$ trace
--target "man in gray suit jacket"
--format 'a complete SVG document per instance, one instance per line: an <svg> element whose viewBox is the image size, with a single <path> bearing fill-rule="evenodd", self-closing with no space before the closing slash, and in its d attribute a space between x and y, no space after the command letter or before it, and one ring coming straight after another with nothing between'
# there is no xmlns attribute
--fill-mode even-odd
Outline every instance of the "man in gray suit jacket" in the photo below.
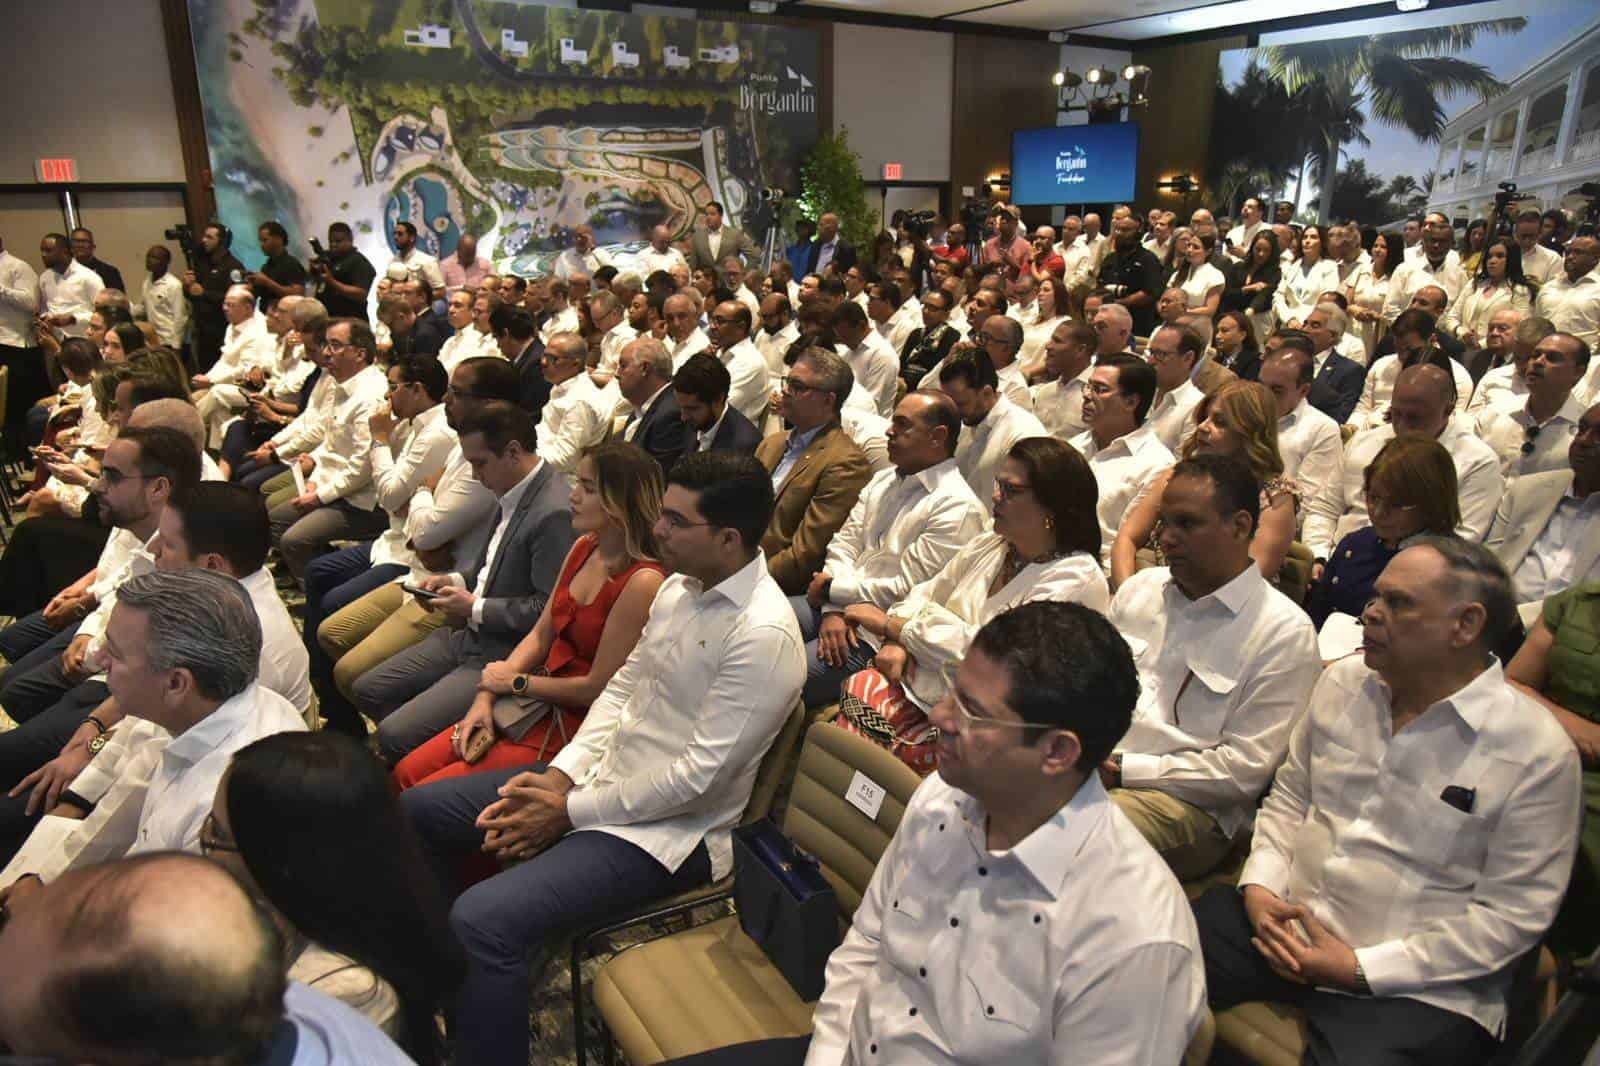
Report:
<svg viewBox="0 0 1600 1066"><path fill-rule="evenodd" d="M739 229L724 224L724 212L721 203L712 202L703 209L704 225L693 230L689 260L691 268L705 267L717 271L722 261L729 256L738 256L746 261L759 252L752 240Z"/></svg>
<svg viewBox="0 0 1600 1066"><path fill-rule="evenodd" d="M462 453L477 478L499 498L496 525L478 561L465 573L431 576L418 583L425 606L446 616L447 623L416 645L363 674L354 685L355 703L363 713L377 721L380 752L391 764L463 717L471 703L485 664L505 658L535 624L553 591L566 556L573 543L568 482L536 454L536 427L529 413L514 405L497 400L464 421L459 433Z"/></svg>
<svg viewBox="0 0 1600 1066"><path fill-rule="evenodd" d="M1538 604L1548 597L1584 580L1600 570L1600 402L1585 410L1568 452L1571 468L1524 475L1509 480L1484 542L1512 575L1516 598L1520 604Z"/></svg>

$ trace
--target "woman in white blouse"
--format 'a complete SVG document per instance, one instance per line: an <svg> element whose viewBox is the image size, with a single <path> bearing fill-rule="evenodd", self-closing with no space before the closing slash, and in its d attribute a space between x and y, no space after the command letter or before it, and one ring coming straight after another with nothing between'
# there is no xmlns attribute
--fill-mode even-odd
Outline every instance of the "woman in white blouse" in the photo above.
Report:
<svg viewBox="0 0 1600 1066"><path fill-rule="evenodd" d="M280 928L287 946L288 976L346 1004L389 1034L419 1066L436 1066L444 1060L434 1015L453 999L466 969L435 874L426 866L415 832L402 815L382 765L357 743L333 731L272 734L237 751L218 785L213 808L200 830L200 851L232 872Z"/></svg>
<svg viewBox="0 0 1600 1066"><path fill-rule="evenodd" d="M844 617L856 632L880 649L872 668L853 675L844 687L839 724L883 745L922 774L935 769L934 731L925 713L945 694L945 674L960 662L976 632L993 617L1017 605L1038 600L1077 602L1102 612L1109 607L1109 588L1099 564L1100 529L1096 512L1098 493L1093 473L1077 451L1055 438L1028 438L1015 444L995 475L993 531L974 538L934 577L913 587L900 602L885 611L869 604L848 607Z"/></svg>
<svg viewBox="0 0 1600 1066"><path fill-rule="evenodd" d="M1181 289L1185 293L1188 310L1202 314L1209 318L1214 317L1218 310L1227 279L1220 270L1209 261L1215 241L1211 234L1195 235L1190 233L1181 249L1182 258L1169 278L1168 287Z"/></svg>
<svg viewBox="0 0 1600 1066"><path fill-rule="evenodd" d="M1057 326L1068 318L1067 294L1063 282L1052 274L1039 282L1036 298L1039 315L1033 325L1025 327L1023 344L1019 352L1018 359L1024 375L1030 378L1043 366L1043 349Z"/></svg>
<svg viewBox="0 0 1600 1066"><path fill-rule="evenodd" d="M1383 325L1382 310L1391 288L1392 274L1404 260L1403 238L1396 232L1383 232L1376 237L1369 251L1370 266L1359 267L1350 278L1345 291L1350 318L1359 325L1361 339L1370 365L1375 347L1381 338Z"/></svg>
<svg viewBox="0 0 1600 1066"><path fill-rule="evenodd" d="M1300 328L1304 319L1312 310L1323 293L1342 289L1335 264L1324 257L1324 232L1322 226L1313 224L1305 227L1298 240L1298 258L1293 264L1284 264L1280 284L1274 297L1273 308L1277 324L1283 328Z"/></svg>
<svg viewBox="0 0 1600 1066"><path fill-rule="evenodd" d="M1511 239L1492 240L1484 250L1481 266L1469 285L1465 286L1443 316L1442 326L1470 349L1480 347L1493 315L1503 310L1514 310L1525 316L1532 311L1532 289L1522 271L1520 247Z"/></svg>

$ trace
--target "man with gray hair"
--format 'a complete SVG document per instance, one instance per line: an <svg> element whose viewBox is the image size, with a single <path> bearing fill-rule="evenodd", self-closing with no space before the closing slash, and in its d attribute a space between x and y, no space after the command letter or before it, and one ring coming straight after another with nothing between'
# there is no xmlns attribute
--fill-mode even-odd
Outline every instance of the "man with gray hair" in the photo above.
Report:
<svg viewBox="0 0 1600 1066"><path fill-rule="evenodd" d="M208 390L221 384L237 384L247 379L253 369L272 366L276 353L274 339L269 332L266 318L257 310L254 292L248 285L239 284L229 287L222 302L222 309L227 325L223 338L219 357L209 370L192 378L191 387L196 390Z"/></svg>
<svg viewBox="0 0 1600 1066"><path fill-rule="evenodd" d="M652 336L637 337L623 346L617 364L615 380L623 398L632 408L621 431L623 440L638 445L656 459L666 476L686 449L686 431L678 400L673 389L672 358L664 345ZM594 299L595 303L608 294L600 293Z"/></svg>
<svg viewBox="0 0 1600 1066"><path fill-rule="evenodd" d="M129 718L105 739L88 768L112 781L90 810L59 808L43 819L26 846L0 876L0 884L13 891L19 877L52 880L68 870L128 854L164 850L198 852L201 829L213 805L218 782L235 751L264 736L306 729L301 713L289 700L257 683L263 635L250 593L234 578L209 569L188 569L141 574L123 583L109 621L104 657L110 694Z"/></svg>
<svg viewBox="0 0 1600 1066"><path fill-rule="evenodd" d="M1547 318L1533 316L1523 318L1512 327L1506 346L1509 350L1498 358L1498 365L1485 371L1478 382L1466 412L1472 418L1479 417L1486 407L1515 411L1525 405L1528 393L1525 373L1535 348L1545 338L1556 332L1554 324ZM1500 326L1492 319L1490 329L1491 338Z"/></svg>
<svg viewBox="0 0 1600 1066"><path fill-rule="evenodd" d="M1506 571L1487 549L1452 538L1427 537L1400 552L1385 568L1363 613L1363 651L1327 668L1291 734L1287 755L1256 818L1251 853L1236 887L1214 888L1194 903L1213 1010L1258 1000L1294 1003L1304 1011L1309 1046L1323 1050L1316 1061L1462 1064L1487 1062L1507 1019L1507 996L1518 961L1537 946L1557 914L1573 866L1582 814L1579 758L1564 729L1548 710L1511 686L1493 652L1517 620Z"/></svg>
<svg viewBox="0 0 1600 1066"><path fill-rule="evenodd" d="M1120 304L1106 301L1095 313L1092 320L1092 326L1098 337L1098 343L1094 354L1097 360L1103 356L1124 353L1132 354L1133 320L1130 312Z"/></svg>

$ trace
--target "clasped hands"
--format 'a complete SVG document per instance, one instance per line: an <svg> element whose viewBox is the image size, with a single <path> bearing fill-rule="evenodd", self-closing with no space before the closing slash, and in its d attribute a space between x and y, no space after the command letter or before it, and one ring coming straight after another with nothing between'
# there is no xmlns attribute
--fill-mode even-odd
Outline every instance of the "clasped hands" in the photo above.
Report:
<svg viewBox="0 0 1600 1066"><path fill-rule="evenodd" d="M482 810L474 825L485 833L482 850L502 862L522 861L533 857L555 843L573 827L567 812L567 796L575 784L563 771L548 769L542 772L532 771L516 774L498 789L501 798Z"/></svg>
<svg viewBox="0 0 1600 1066"><path fill-rule="evenodd" d="M1356 990L1356 955L1353 949L1336 936L1306 907L1286 901L1261 885L1250 884L1243 888L1243 899L1246 913L1253 931L1252 944L1277 976L1294 983L1351 992ZM1303 933L1292 925L1297 920Z"/></svg>

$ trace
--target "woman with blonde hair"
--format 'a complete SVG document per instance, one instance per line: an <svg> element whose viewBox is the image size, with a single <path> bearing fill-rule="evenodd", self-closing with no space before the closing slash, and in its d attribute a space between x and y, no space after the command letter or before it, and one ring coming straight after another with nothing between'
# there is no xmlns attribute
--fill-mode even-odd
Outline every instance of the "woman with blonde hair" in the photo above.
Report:
<svg viewBox="0 0 1600 1066"><path fill-rule="evenodd" d="M1456 468L1449 452L1434 438L1402 436L1388 441L1364 470L1363 483L1371 524L1340 539L1318 579L1309 590L1305 607L1319 630L1331 614L1340 613L1359 618L1373 591L1376 579L1390 560L1420 535L1453 536L1461 523Z"/></svg>
<svg viewBox="0 0 1600 1066"><path fill-rule="evenodd" d="M1276 579L1294 539L1300 488L1283 474L1283 464L1278 449L1276 403L1269 389L1257 382L1234 380L1196 406L1196 427L1181 448L1180 458L1186 459L1199 454L1228 454L1246 461L1262 487L1260 518L1250 553L1269 582ZM1170 468L1156 478L1129 507L1111 551L1111 585L1114 590L1138 569L1137 555L1141 547L1155 550L1159 564L1158 524L1160 500L1172 473Z"/></svg>
<svg viewBox="0 0 1600 1066"><path fill-rule="evenodd" d="M461 721L418 747L397 764L393 775L402 789L443 781L479 771L528 765L552 758L578 729L585 713L636 645L664 575L653 530L661 508L663 478L656 460L632 443L611 442L592 447L579 462L571 498L572 526L579 535L563 565L556 587L534 627L504 660L485 665L476 698Z"/></svg>

